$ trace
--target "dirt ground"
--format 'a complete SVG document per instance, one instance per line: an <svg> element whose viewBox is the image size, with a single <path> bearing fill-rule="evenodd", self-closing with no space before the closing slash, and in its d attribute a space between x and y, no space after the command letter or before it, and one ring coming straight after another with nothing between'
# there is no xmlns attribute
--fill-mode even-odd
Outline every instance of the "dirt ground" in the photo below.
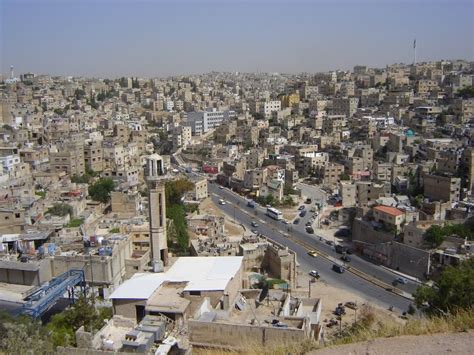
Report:
<svg viewBox="0 0 474 355"><path fill-rule="evenodd" d="M404 354L408 355L431 354L472 354L474 347L474 331L468 331L470 332L441 334L417 336L405 336L390 338L382 338L364 342L345 345L313 351L308 354L314 355L332 355L347 354L356 355L361 354L379 355Z"/></svg>
<svg viewBox="0 0 474 355"><path fill-rule="evenodd" d="M222 213L213 202L210 198L206 198L208 199L203 200L199 206L200 214L207 214L217 216L225 216L225 230L229 236L242 236L246 232L242 226L236 223L228 216Z"/></svg>

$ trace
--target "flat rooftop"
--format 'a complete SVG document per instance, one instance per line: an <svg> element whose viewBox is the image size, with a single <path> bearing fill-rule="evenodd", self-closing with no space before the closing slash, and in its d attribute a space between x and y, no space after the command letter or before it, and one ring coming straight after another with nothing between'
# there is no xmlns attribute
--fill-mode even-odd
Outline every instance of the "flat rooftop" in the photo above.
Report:
<svg viewBox="0 0 474 355"><path fill-rule="evenodd" d="M242 265L243 257L239 256L224 256L220 257L181 257L172 265L168 271L161 273L146 273L136 274L130 279L126 281L115 290L110 297L110 299L149 299L155 291L165 282L187 282L182 291L213 291L224 290L231 279L235 277Z"/></svg>

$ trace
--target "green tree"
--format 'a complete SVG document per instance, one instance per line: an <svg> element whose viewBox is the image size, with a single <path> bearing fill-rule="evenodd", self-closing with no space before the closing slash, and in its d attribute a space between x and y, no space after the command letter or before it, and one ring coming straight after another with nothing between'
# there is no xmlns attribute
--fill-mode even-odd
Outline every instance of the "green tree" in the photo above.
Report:
<svg viewBox="0 0 474 355"><path fill-rule="evenodd" d="M457 96L462 98L465 99L474 98L474 86L470 86L462 89L457 92Z"/></svg>
<svg viewBox="0 0 474 355"><path fill-rule="evenodd" d="M104 319L111 319L112 313L111 308L103 308L97 309L95 306L95 301L93 296L85 297L81 295L74 305L62 312L52 317L46 328L50 331L52 341L55 346L68 346L75 345L75 332L83 325L86 331L96 331L100 329L104 326Z"/></svg>
<svg viewBox="0 0 474 355"><path fill-rule="evenodd" d="M56 203L50 208L45 212L49 214L62 217L68 215L68 214L72 216L73 214L73 207L67 204L60 203Z"/></svg>
<svg viewBox="0 0 474 355"><path fill-rule="evenodd" d="M474 257L462 262L457 266L449 266L444 269L439 279L433 287L425 286L419 287L414 294L415 304L420 308L426 306L428 311L452 311L460 308L465 309L471 309L474 305Z"/></svg>
<svg viewBox="0 0 474 355"><path fill-rule="evenodd" d="M166 202L168 206L175 204L181 204L181 199L186 192L191 190L194 188L194 184L190 181L186 179L182 178L177 180L171 181L166 182L165 186Z"/></svg>
<svg viewBox="0 0 474 355"><path fill-rule="evenodd" d="M13 354L50 354L54 353L54 347L46 328L41 326L41 323L27 316L13 317L5 312L1 311L0 314L0 353Z"/></svg>
<svg viewBox="0 0 474 355"><path fill-rule="evenodd" d="M187 225L185 217L185 210L183 205L178 204L174 204L170 206L167 206L166 211L167 218L171 219L173 222L176 240L177 246L179 252L186 252L188 248L189 244L189 237L187 229Z"/></svg>
<svg viewBox="0 0 474 355"><path fill-rule="evenodd" d="M76 99L77 100L81 100L86 96L86 92L82 89L77 88L74 93L74 95Z"/></svg>
<svg viewBox="0 0 474 355"><path fill-rule="evenodd" d="M424 234L424 239L432 245L436 247L440 245L441 245L444 240L445 233L444 232L443 227L437 225L433 225L429 228L428 228Z"/></svg>
<svg viewBox="0 0 474 355"><path fill-rule="evenodd" d="M104 203L110 202L110 196L111 192L115 189L115 184L113 180L109 178L101 178L95 183L89 187L89 194L94 201L98 201Z"/></svg>

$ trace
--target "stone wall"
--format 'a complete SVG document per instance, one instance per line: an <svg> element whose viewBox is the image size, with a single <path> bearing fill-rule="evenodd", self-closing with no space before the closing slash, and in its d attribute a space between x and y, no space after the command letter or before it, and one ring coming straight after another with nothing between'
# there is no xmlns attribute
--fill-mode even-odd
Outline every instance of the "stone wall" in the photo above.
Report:
<svg viewBox="0 0 474 355"><path fill-rule="evenodd" d="M189 329L190 343L195 346L214 347L246 348L253 346L260 346L284 344L295 342L300 342L306 339L305 330L294 328L281 328L247 325L223 323L203 322L192 320L188 322Z"/></svg>

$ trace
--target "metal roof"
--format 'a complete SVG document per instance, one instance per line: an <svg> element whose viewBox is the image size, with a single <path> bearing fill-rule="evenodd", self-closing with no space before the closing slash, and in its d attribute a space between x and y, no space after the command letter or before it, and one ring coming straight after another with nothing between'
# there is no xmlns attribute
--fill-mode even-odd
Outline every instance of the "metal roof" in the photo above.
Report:
<svg viewBox="0 0 474 355"><path fill-rule="evenodd" d="M121 285L111 294L110 299L148 299L153 293L158 288L166 281L177 282L188 282L183 291L213 291L224 290L228 283L236 274L240 268L242 263L243 257L239 256L227 256L225 257L181 257L173 264L169 270L163 273L152 273L136 274L130 279L126 281Z"/></svg>

